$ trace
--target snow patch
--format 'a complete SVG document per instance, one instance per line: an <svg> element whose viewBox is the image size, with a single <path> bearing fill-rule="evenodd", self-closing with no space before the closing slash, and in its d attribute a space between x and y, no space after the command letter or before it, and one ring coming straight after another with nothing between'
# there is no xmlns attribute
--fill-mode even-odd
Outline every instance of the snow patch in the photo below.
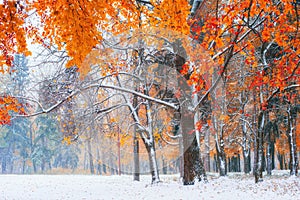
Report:
<svg viewBox="0 0 300 200"><path fill-rule="evenodd" d="M0 175L0 199L24 199L28 200L32 199L36 200L41 199L70 199L74 200L79 199L87 199L91 200L96 199L176 199L220 199L224 200L241 199L264 199L268 200L281 199L281 200L296 199L300 197L300 177L266 177L263 182L255 184L253 177L243 176L236 178L232 176L217 178L209 175L209 183L199 182L191 186L183 186L180 182L179 175L161 175L162 183L150 184L151 176L141 176L141 182L133 181L133 176L119 176L73 175Z"/></svg>

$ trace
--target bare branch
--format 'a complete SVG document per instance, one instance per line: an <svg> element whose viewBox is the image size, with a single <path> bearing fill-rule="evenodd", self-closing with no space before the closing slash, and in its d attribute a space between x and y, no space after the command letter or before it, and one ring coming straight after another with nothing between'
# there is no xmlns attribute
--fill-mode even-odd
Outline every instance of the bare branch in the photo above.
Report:
<svg viewBox="0 0 300 200"><path fill-rule="evenodd" d="M176 104L166 102L159 99L154 98L139 92L129 89L116 86L112 85L97 85L97 87L113 89L118 91L127 92L125 93L130 93L137 96L147 100L155 102L166 106L174 109L177 110L179 109L179 106L174 105Z"/></svg>

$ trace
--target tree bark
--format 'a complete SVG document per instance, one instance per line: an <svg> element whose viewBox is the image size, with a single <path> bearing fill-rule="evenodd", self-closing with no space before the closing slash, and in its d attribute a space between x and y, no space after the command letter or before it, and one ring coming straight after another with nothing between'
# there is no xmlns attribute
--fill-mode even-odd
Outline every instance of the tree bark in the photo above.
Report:
<svg viewBox="0 0 300 200"><path fill-rule="evenodd" d="M211 170L210 167L210 131L208 126L205 132L204 140L205 142L204 141L205 148L204 163L205 169L206 171L210 171Z"/></svg>
<svg viewBox="0 0 300 200"><path fill-rule="evenodd" d="M285 156L281 155L278 151L277 154L277 156L279 163L280 170L283 170L284 169L284 165L283 158Z"/></svg>
<svg viewBox="0 0 300 200"><path fill-rule="evenodd" d="M197 171L198 173L200 169L199 160L199 150L197 144L196 137L194 137L191 144L189 146L184 152L184 165L183 184L186 185L193 185L196 177L197 177Z"/></svg>
<svg viewBox="0 0 300 200"><path fill-rule="evenodd" d="M138 127L134 126L133 145L133 155L134 167L133 180L136 181L140 181L140 171L139 154L139 141L137 135L137 128ZM138 100L136 96L134 96L133 103L133 107L136 109L137 109L138 102L137 102ZM138 112L136 110L137 115L138 115Z"/></svg>
<svg viewBox="0 0 300 200"><path fill-rule="evenodd" d="M183 155L184 163L183 184L186 185L190 185L194 184L195 178L199 175L200 171L199 154L199 149L197 143L196 137L194 131L194 113L187 108L187 106L182 106L181 109L182 116L181 125L182 129L183 145Z"/></svg>
<svg viewBox="0 0 300 200"><path fill-rule="evenodd" d="M98 147L97 148L97 174L102 175L101 163L100 160L100 151Z"/></svg>
<svg viewBox="0 0 300 200"><path fill-rule="evenodd" d="M289 162L290 170L290 175L294 175L296 176L298 172L297 154L296 148L295 135L294 131L295 127L294 126L293 119L291 111L291 106L289 103L288 108L288 137L290 153L290 164Z"/></svg>
<svg viewBox="0 0 300 200"><path fill-rule="evenodd" d="M250 150L246 151L247 150L243 150L243 154L244 166L244 173L246 174L250 173L251 169L251 163Z"/></svg>
<svg viewBox="0 0 300 200"><path fill-rule="evenodd" d="M257 183L263 180L263 174L262 176L263 168L263 163L264 155L263 157L264 152L263 147L263 139L264 135L263 132L265 121L265 113L263 112L261 112L259 118L258 117L258 122L259 126L258 131L256 138L256 142L257 146L256 147L257 149L256 154L256 163L257 165L255 171L255 183Z"/></svg>
<svg viewBox="0 0 300 200"><path fill-rule="evenodd" d="M226 176L227 174L227 164L226 157L224 149L224 141L222 136L220 139L220 143L219 145L217 141L216 143L217 155L218 163L217 161L218 165L217 168L218 166L219 175L222 176Z"/></svg>
<svg viewBox="0 0 300 200"><path fill-rule="evenodd" d="M158 170L158 167L156 157L156 153L154 143L151 143L149 144L145 142L145 144L147 151L149 159L150 171L152 179L152 184L155 183L161 182L160 181Z"/></svg>
<svg viewBox="0 0 300 200"><path fill-rule="evenodd" d="M94 169L93 158L92 149L90 139L88 139L87 143L88 149L89 161L90 173L93 174L95 173Z"/></svg>
<svg viewBox="0 0 300 200"><path fill-rule="evenodd" d="M272 138L275 134L274 129L274 124L270 121L269 117L269 113L267 111L266 116L266 124L269 124L268 128L265 129L267 129L265 134L267 134L266 137L267 141L266 158L267 163L266 165L267 173L268 175L272 175L272 171L274 168L274 140L272 140Z"/></svg>
<svg viewBox="0 0 300 200"><path fill-rule="evenodd" d="M140 181L140 172L139 155L139 141L136 134L136 126L134 129L133 145L133 149L134 165L134 172L133 177L134 181Z"/></svg>
<svg viewBox="0 0 300 200"><path fill-rule="evenodd" d="M267 137L267 150L266 154L267 164L267 175L272 175L272 165L271 150L272 150L271 147L271 133L270 131L266 134L268 134Z"/></svg>
<svg viewBox="0 0 300 200"><path fill-rule="evenodd" d="M6 174L7 172L6 166L7 168L6 163L7 165L6 160L6 155L3 155L2 160L1 166L2 170L2 174Z"/></svg>

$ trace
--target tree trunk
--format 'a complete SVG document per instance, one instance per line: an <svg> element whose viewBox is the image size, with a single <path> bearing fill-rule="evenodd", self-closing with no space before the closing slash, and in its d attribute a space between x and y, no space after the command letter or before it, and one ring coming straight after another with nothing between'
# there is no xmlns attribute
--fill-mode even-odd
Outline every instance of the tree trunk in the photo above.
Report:
<svg viewBox="0 0 300 200"><path fill-rule="evenodd" d="M220 143L219 145L217 141L216 143L217 155L218 162L216 163L218 163L217 168L218 166L219 175L222 176L226 176L227 174L227 166L226 157L224 149L224 143L223 139L224 138L220 139Z"/></svg>
<svg viewBox="0 0 300 200"><path fill-rule="evenodd" d="M199 150L195 133L194 126L194 114L193 112L189 110L187 105L182 105L181 108L181 126L182 130L183 148L183 160L184 164L183 175L183 184L186 185L190 185L194 184L195 178L200 174L196 174L200 172L199 154Z"/></svg>
<svg viewBox="0 0 300 200"><path fill-rule="evenodd" d="M282 155L279 153L277 153L277 156L279 163L280 170L283 170L284 168L283 155Z"/></svg>
<svg viewBox="0 0 300 200"><path fill-rule="evenodd" d="M33 161L32 160L34 173L37 173L37 168L36 163L37 162Z"/></svg>
<svg viewBox="0 0 300 200"><path fill-rule="evenodd" d="M271 144L271 132L268 133L267 146L266 158L267 160L267 175L272 175L272 159L271 155L272 157L271 152L272 151L271 147L272 149Z"/></svg>
<svg viewBox="0 0 300 200"><path fill-rule="evenodd" d="M219 122L221 123L219 130L216 128L215 128L218 133L215 134L215 146L217 154L216 156L217 160L217 165L218 171L220 176L226 176L227 174L227 163L226 156L224 148L223 128L224 125L223 122ZM218 125L216 124L213 126L217 127ZM219 135L219 139L218 137Z"/></svg>
<svg viewBox="0 0 300 200"><path fill-rule="evenodd" d="M43 157L41 164L41 170L43 174L45 171L45 159Z"/></svg>
<svg viewBox="0 0 300 200"><path fill-rule="evenodd" d="M136 181L140 181L140 170L139 153L139 141L137 135L137 128L138 127L134 126L133 147L133 155L134 167L133 180ZM136 110L137 116L138 114L137 109L138 101L137 96L134 96L133 102L133 106ZM138 90L136 89L135 89L136 91Z"/></svg>
<svg viewBox="0 0 300 200"><path fill-rule="evenodd" d="M276 169L275 168L275 145L274 141L271 141L271 154L272 166L272 170Z"/></svg>
<svg viewBox="0 0 300 200"><path fill-rule="evenodd" d="M22 174L25 174L26 161L23 157L22 166Z"/></svg>
<svg viewBox="0 0 300 200"><path fill-rule="evenodd" d="M240 172L240 168L239 161L240 163L239 154L236 156L234 156L228 159L229 162L228 167L228 172Z"/></svg>
<svg viewBox="0 0 300 200"><path fill-rule="evenodd" d="M87 143L88 149L89 161L90 173L92 174L96 173L94 171L93 156L92 153L92 149L90 139L88 139Z"/></svg>
<svg viewBox="0 0 300 200"><path fill-rule="evenodd" d="M191 92L191 87L186 84L186 80L181 76L178 80L179 86L182 92L182 99L179 99L179 102L184 102L181 103L180 112L181 116L180 117L182 137L183 164L183 185L193 185L196 178L201 176L200 159L200 151L199 146L197 140L195 128L195 113L188 108L192 105Z"/></svg>
<svg viewBox="0 0 300 200"><path fill-rule="evenodd" d="M156 155L155 146L155 142L153 134L154 134L153 127L153 121L151 109L151 104L149 100L148 99L145 103L146 109L146 114L148 129L148 136L147 140L146 137L144 140L146 148L148 153L149 159L150 170L152 178L152 184L160 182L159 175L157 160ZM149 95L149 90L145 88L144 91L145 94Z"/></svg>
<svg viewBox="0 0 300 200"><path fill-rule="evenodd" d="M237 163L238 161L238 172L241 172L241 166L240 162L241 164L240 154L238 154Z"/></svg>
<svg viewBox="0 0 300 200"><path fill-rule="evenodd" d="M100 151L98 147L97 148L97 174L102 175L101 163L100 156Z"/></svg>
<svg viewBox="0 0 300 200"><path fill-rule="evenodd" d="M254 153L253 170L252 172L254 176L255 176L257 169L257 160L258 162L257 155L258 155L257 140L257 109L256 91L254 88L252 92L253 98L253 105L254 103L253 110L253 117L252 115L253 127L254 131L253 144ZM256 178L255 181L256 183Z"/></svg>
<svg viewBox="0 0 300 200"><path fill-rule="evenodd" d="M259 183L257 182L264 180L262 179L263 177L262 173L263 171L263 161L264 157L263 144L263 136L264 136L263 132L265 121L265 113L261 111L258 121L259 126L258 131L256 138L256 149L257 147L256 156L256 161L255 178L255 183Z"/></svg>
<svg viewBox="0 0 300 200"><path fill-rule="evenodd" d="M179 137L179 155L178 162L179 166L180 178L183 178L184 174L184 158L183 156L184 152L183 141L182 137Z"/></svg>
<svg viewBox="0 0 300 200"><path fill-rule="evenodd" d="M244 173L246 174L250 173L251 169L251 163L250 150L246 151L247 150L243 150L243 154L244 166Z"/></svg>
<svg viewBox="0 0 300 200"><path fill-rule="evenodd" d="M1 162L2 166L1 164L2 170L2 174L6 174L7 172L7 171L6 167L7 169L6 164L7 164L6 161L6 155L3 155L2 160L2 164Z"/></svg>
<svg viewBox="0 0 300 200"><path fill-rule="evenodd" d="M11 147L11 148L9 147L10 150L9 151L9 173L14 173L14 162L15 148L15 143L13 143Z"/></svg>
<svg viewBox="0 0 300 200"><path fill-rule="evenodd" d="M244 173L247 174L251 171L251 162L250 157L251 151L250 142L251 140L247 138L249 137L247 131L247 125L244 118L244 109L245 103L243 106L242 120L242 124L241 126L243 134L242 143L243 156L244 164Z"/></svg>
<svg viewBox="0 0 300 200"><path fill-rule="evenodd" d="M51 172L52 168L52 167L50 159L48 162L48 167Z"/></svg>
<svg viewBox="0 0 300 200"><path fill-rule="evenodd" d="M259 183L257 182L262 181L263 175L262 177L263 165L262 167L263 163L263 150L262 141L261 137L258 137L257 140L257 152L256 152L257 154L256 159L257 159L256 163L257 167L256 165L255 176L255 183ZM258 134L261 135L263 134Z"/></svg>
<svg viewBox="0 0 300 200"><path fill-rule="evenodd" d="M218 167L218 161L217 156L218 155L214 154L214 163L213 164L214 168L214 172L218 172L217 173L219 172Z"/></svg>
<svg viewBox="0 0 300 200"><path fill-rule="evenodd" d="M168 169L167 168L167 163L165 161L164 155L162 155L162 168L163 174L167 174Z"/></svg>
<svg viewBox="0 0 300 200"><path fill-rule="evenodd" d="M140 171L139 154L139 141L136 134L136 128L135 126L133 141L133 149L134 165L134 172L133 176L134 181L140 181Z"/></svg>
<svg viewBox="0 0 300 200"><path fill-rule="evenodd" d="M158 165L157 164L155 148L153 143L147 144L146 142L145 144L146 148L148 153L150 169L150 171L152 178L152 184L155 183L161 182L160 181L158 169Z"/></svg>
<svg viewBox="0 0 300 200"><path fill-rule="evenodd" d="M183 184L186 185L193 185L198 172L200 172L199 157L199 150L197 144L196 138L195 135L191 144L187 144L188 148L184 150L184 165Z"/></svg>
<svg viewBox="0 0 300 200"><path fill-rule="evenodd" d="M192 89L187 83L188 78L189 80L189 75L184 76L186 77L179 76L177 82L182 94L180 98L178 99L180 103L180 112L181 116L180 116L182 139L182 148L183 154L183 177L182 177L184 185L190 185L194 184L195 178L200 177L201 173L200 164L200 153L199 155L200 150L197 141L194 128L195 120L194 122L195 113L188 108L193 107L192 94ZM187 58L187 54L180 40L176 40L172 45L175 53L177 53L174 58L172 58L171 66L175 68L179 75L180 74L183 66Z"/></svg>
<svg viewBox="0 0 300 200"><path fill-rule="evenodd" d="M102 166L104 175L105 174L107 174L107 168L106 164L103 163Z"/></svg>
<svg viewBox="0 0 300 200"><path fill-rule="evenodd" d="M233 165L232 160L229 156L227 163L228 165L227 170L228 168L228 172L232 172L233 168L232 170L233 166L232 168Z"/></svg>
<svg viewBox="0 0 300 200"><path fill-rule="evenodd" d="M210 131L208 126L207 124L207 128L205 132L204 140L205 150L204 161L205 171L209 171L211 170L210 167Z"/></svg>
<svg viewBox="0 0 300 200"><path fill-rule="evenodd" d="M84 170L87 170L88 168L87 153L88 154L86 149L85 147L84 158L83 162L84 168Z"/></svg>
<svg viewBox="0 0 300 200"><path fill-rule="evenodd" d="M295 136L294 129L295 129L292 116L291 109L291 105L289 105L288 110L288 137L290 153L290 164L289 162L290 170L290 175L297 175L298 171L297 154L296 147Z"/></svg>
<svg viewBox="0 0 300 200"><path fill-rule="evenodd" d="M199 153L199 172L197 174L199 181L201 181L203 179L204 182L208 182L206 172L204 165L203 159L202 159L200 147L198 145Z"/></svg>

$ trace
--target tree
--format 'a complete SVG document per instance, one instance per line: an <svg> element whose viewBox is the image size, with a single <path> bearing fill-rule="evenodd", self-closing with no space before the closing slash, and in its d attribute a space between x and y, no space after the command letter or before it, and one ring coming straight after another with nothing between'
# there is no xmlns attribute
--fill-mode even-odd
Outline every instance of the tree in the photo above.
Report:
<svg viewBox="0 0 300 200"><path fill-rule="evenodd" d="M271 134L269 127L270 123L271 102L278 96L287 94L292 89L299 88L299 27L298 4L288 0L280 1L263 0L243 1L219 1L213 0L191 1L191 7L186 0L142 1L138 0L106 1L58 1L49 0L32 2L16 1L4 1L1 5L2 30L6 30L0 42L2 72L11 67L14 53L29 55L26 45L25 35L52 51L53 47L65 52L66 67L70 70L76 68L83 79L95 66L83 62L95 52L103 58L105 54L109 59L100 59L98 66L101 77L92 83L83 82L46 107L33 98L23 98L39 107L39 111L33 114L29 113L25 116L32 116L44 113L48 113L64 104L68 105L70 99L85 91L96 88L118 91L127 95L124 99L133 114L138 111L132 105L131 94L142 99L143 108L153 114L151 108L157 103L162 106L167 106L184 114L188 120L181 124L184 150L185 168L184 182L191 185L199 172L200 152L200 131L195 127L200 117L200 124L212 126L207 121L209 117L201 118L199 114L218 90L219 84L223 84L221 115L211 112L211 119L217 119L214 127L222 127L228 117L226 101L233 97L225 91L236 77L229 77L236 68L234 62L239 62L240 69L248 73L239 75L245 79L240 85L246 86L239 91L241 100L248 96L252 106L251 119L244 114L245 109L241 109L240 124L244 139L251 140L245 127L251 129L255 154L254 169L256 183L262 178L264 154L264 144L267 144L267 155L271 154L272 145ZM183 74L188 83L188 88L178 82L179 87L185 88L187 101L179 109L178 104L151 96L148 85L141 90L136 87L130 88L121 81L114 84L107 84L108 77L121 77L118 69L122 69L124 74L130 72L133 78L138 76L130 71L139 67L145 69L150 63L168 66ZM294 102L295 96L286 99L279 110L286 112L288 121L287 126L289 134L291 165L296 173L297 164L295 143L297 136L294 109L298 103ZM23 113L22 106L14 97L4 93L0 99L1 109L0 116L1 124L11 123L11 110L17 113ZM145 114L149 120L145 129L139 115L132 116L143 134L147 133L144 139L150 152L154 150L152 123L153 117ZM136 55L143 55L143 63L134 63ZM220 144L230 136L222 133ZM226 157L223 150L219 148L222 161ZM161 49L166 43L170 49ZM35 16L39 23L32 21ZM109 111L117 107L108 107ZM227 130L232 130L233 123ZM117 55L116 50L123 52ZM243 149L246 158L247 150ZM148 47L147 51L140 47ZM248 143L244 140L243 147ZM69 106L68 110L75 109ZM153 38L157 39L153 44Z"/></svg>
<svg viewBox="0 0 300 200"><path fill-rule="evenodd" d="M3 155L2 164L2 172L7 173L7 172L14 173L14 165L18 165L15 163L21 162L21 173L25 173L26 162L29 160L29 154L28 150L29 144L29 132L30 120L23 118L19 118L15 119L14 116L20 112L21 110L25 111L26 107L21 108L21 105L24 105L25 101L19 98L15 98L10 101L7 99L4 105L4 109L1 109L2 113L6 107L14 110L8 111L13 118L8 117L6 122L4 118L4 124L9 123L5 126L7 131L3 132L4 145L7 146L3 149L4 153L6 150L6 155ZM9 78L10 78L6 85L6 93L15 96L23 96L26 91L26 86L28 83L28 72L27 59L22 55L17 54L14 58L12 67L10 68L10 72L13 73ZM19 155L15 152L20 152ZM9 166L9 169L5 168Z"/></svg>
<svg viewBox="0 0 300 200"><path fill-rule="evenodd" d="M298 30L298 7L290 1L238 1L227 2L223 1L202 1L200 8L209 7L206 12L196 11L194 17L202 19L203 23L196 23L192 24L195 39L204 37L201 44L206 48L211 51L212 56L220 65L219 71L220 77L216 83L228 72L232 66L229 62L241 55L245 55L245 64L250 67L251 76L252 83L249 88L255 88L254 99L254 104L258 105L259 109L258 113L254 112L256 124L254 128L256 141L256 155L255 164L256 183L262 175L264 133L267 115L266 111L268 103L272 98L274 94L273 92L265 93L265 91L284 91L283 89L289 85L299 82L296 74L299 73L299 60L297 51L295 47L299 45ZM271 79L265 75L272 71ZM273 44L279 45L274 49Z"/></svg>

